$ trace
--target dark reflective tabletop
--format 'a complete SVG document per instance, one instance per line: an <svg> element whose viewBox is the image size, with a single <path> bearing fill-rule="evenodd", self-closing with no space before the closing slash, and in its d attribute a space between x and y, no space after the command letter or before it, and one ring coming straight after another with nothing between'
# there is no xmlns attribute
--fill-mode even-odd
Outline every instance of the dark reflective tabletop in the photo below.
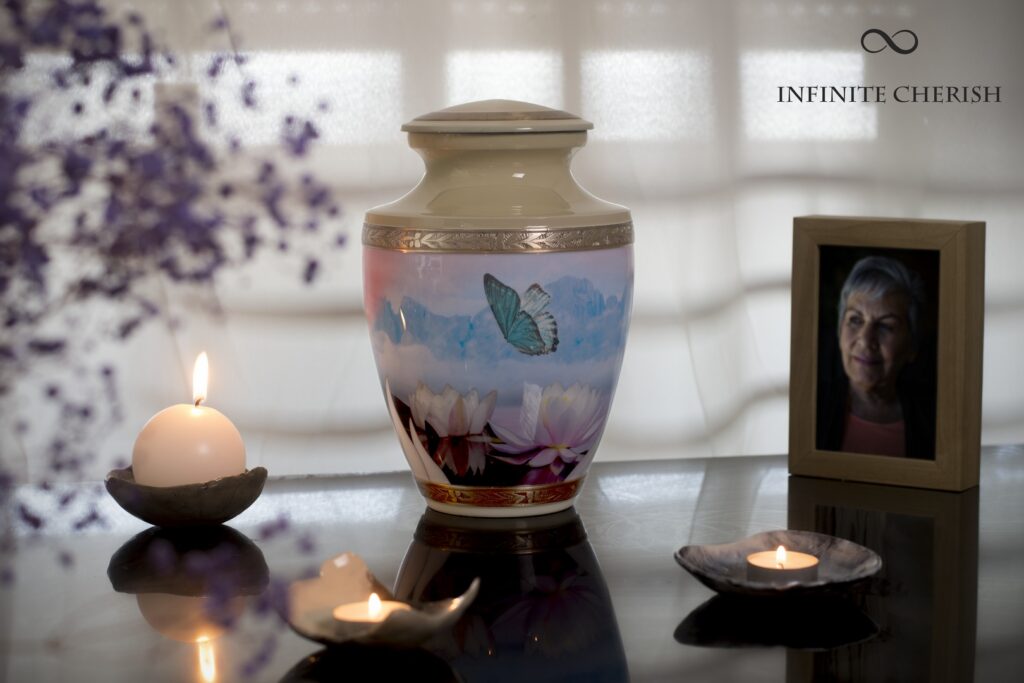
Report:
<svg viewBox="0 0 1024 683"><path fill-rule="evenodd" d="M427 681L813 681L1020 680L1024 662L1024 447L985 448L980 488L958 494L790 477L782 457L735 458L595 464L576 509L545 517L507 522L456 518L427 511L408 474L270 480L261 499L228 527L204 532L154 530L122 512L97 483L12 490L3 505L3 530L8 547L0 566L0 681L235 681L408 680ZM403 600L432 600L460 594L475 576L481 577L480 595L456 626L412 650L350 646L328 650L293 633L279 618L289 581L312 574L322 560L344 551L359 553L379 580ZM673 553L683 545L727 542L780 527L811 530L847 538L878 551L885 563L882 573L847 592L778 603L716 595L674 563Z"/></svg>

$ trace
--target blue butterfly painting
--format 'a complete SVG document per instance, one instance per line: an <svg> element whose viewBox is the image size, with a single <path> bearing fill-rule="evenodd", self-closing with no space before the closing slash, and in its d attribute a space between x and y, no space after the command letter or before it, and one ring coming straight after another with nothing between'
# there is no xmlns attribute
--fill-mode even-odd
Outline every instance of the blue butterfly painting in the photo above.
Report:
<svg viewBox="0 0 1024 683"><path fill-rule="evenodd" d="M522 297L513 289L488 273L484 275L484 287L487 300L502 334L506 340L522 353L529 355L544 355L555 351L558 345L557 326L554 316L546 308L552 297L537 284L532 284Z"/></svg>

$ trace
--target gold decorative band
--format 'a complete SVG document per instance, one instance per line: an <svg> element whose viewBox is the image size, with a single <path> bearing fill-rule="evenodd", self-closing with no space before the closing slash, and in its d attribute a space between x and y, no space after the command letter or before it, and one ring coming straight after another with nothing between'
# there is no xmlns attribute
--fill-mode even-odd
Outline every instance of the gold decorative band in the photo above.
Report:
<svg viewBox="0 0 1024 683"><path fill-rule="evenodd" d="M427 498L434 501L453 505L467 505L481 507L516 507L531 506L562 502L573 498L578 491L582 480L577 479L548 485L513 487L477 487L457 486L417 480L421 493Z"/></svg>
<svg viewBox="0 0 1024 683"><path fill-rule="evenodd" d="M631 245L634 241L632 222L618 224L556 229L542 228L507 229L431 230L386 226L364 223L362 239L364 245L393 250L430 252L511 253L529 253L605 249Z"/></svg>

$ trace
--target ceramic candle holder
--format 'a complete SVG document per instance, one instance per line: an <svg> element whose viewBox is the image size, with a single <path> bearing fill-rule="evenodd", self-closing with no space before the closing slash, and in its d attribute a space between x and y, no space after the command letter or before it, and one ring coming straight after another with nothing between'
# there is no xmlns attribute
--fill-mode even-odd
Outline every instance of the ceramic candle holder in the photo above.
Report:
<svg viewBox="0 0 1024 683"><path fill-rule="evenodd" d="M289 611L286 618L291 627L301 636L326 645L335 645L351 643L407 647L417 645L439 632L452 627L476 597L479 587L479 579L475 579L461 596L430 602L408 601L409 610L393 612L380 622L346 621L336 619L333 613L335 608L341 605L365 602L375 592L382 601L396 600L391 592L372 575L363 560L355 553L344 553L324 562L317 578L295 581L289 588Z"/></svg>
<svg viewBox="0 0 1024 683"><path fill-rule="evenodd" d="M874 551L847 540L823 534L805 531L778 530L761 533L736 542L717 545L687 545L675 553L676 561L705 585L721 593L768 596L792 595L828 589L844 588L875 575L882 568L882 560ZM748 574L748 557L754 553L776 549L780 544L789 550L812 555L819 560L816 576L783 582L764 580Z"/></svg>
<svg viewBox="0 0 1024 683"><path fill-rule="evenodd" d="M267 470L262 467L256 467L239 475L223 477L209 482L166 487L155 487L135 483L132 468L110 470L105 481L106 489L121 507L134 516L152 525L166 527L214 526L230 520L248 508L260 496L267 478Z"/></svg>

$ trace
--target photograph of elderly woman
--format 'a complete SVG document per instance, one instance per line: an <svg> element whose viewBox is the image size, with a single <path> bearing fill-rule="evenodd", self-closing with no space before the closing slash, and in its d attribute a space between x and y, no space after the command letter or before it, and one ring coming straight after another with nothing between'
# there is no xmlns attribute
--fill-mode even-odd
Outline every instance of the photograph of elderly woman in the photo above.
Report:
<svg viewBox="0 0 1024 683"><path fill-rule="evenodd" d="M939 252L935 250L821 246L820 267L816 447L820 450L924 459L935 459L936 425L936 365Z"/></svg>

